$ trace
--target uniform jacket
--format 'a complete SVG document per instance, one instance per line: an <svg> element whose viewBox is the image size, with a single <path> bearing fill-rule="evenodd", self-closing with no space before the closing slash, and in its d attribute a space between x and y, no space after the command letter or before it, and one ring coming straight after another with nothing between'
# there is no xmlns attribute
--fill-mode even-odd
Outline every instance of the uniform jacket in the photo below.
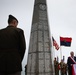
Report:
<svg viewBox="0 0 76 75"><path fill-rule="evenodd" d="M24 35L23 30L19 28L16 28L12 26L8 26L5 28L0 30L0 72L9 73L13 73L19 71L23 70L22 69L22 67L21 63L23 59L26 47Z"/></svg>

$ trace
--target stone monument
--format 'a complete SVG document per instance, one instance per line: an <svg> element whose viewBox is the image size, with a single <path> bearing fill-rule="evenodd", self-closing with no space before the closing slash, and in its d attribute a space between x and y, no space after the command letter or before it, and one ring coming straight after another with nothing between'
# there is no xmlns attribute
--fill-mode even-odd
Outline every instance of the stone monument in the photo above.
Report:
<svg viewBox="0 0 76 75"><path fill-rule="evenodd" d="M49 29L50 31L49 23L48 25L48 20L47 9L46 0L35 0L34 8L33 17L31 31L30 37L29 48L28 54L27 67L27 75L53 75L54 74L53 71L52 58L52 54L51 49L52 51L51 46L51 39L50 41L51 38L50 33Z"/></svg>

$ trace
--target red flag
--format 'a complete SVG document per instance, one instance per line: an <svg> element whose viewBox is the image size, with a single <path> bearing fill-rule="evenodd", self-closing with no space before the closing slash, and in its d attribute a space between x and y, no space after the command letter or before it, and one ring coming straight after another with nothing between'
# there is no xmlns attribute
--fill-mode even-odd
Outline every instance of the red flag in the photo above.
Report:
<svg viewBox="0 0 76 75"><path fill-rule="evenodd" d="M71 46L71 44L72 38L68 37L60 37L60 45L63 46L69 46L67 47Z"/></svg>
<svg viewBox="0 0 76 75"><path fill-rule="evenodd" d="M55 49L59 50L59 46L53 37L52 38L53 42L53 46L55 46Z"/></svg>

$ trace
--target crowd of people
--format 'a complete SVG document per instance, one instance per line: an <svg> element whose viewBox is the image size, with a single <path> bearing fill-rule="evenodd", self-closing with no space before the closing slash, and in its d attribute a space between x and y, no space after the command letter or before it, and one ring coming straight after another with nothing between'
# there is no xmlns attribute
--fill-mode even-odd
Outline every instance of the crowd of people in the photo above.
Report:
<svg viewBox="0 0 76 75"><path fill-rule="evenodd" d="M76 72L74 71L76 71L74 67L75 65L76 67L75 63L76 65L76 57L74 56L74 52L72 51L71 50L70 55L67 59L67 63L66 64L62 58L60 62L60 64L55 56L54 61L54 67L55 75L59 75L59 71L60 73L60 75L76 75Z"/></svg>

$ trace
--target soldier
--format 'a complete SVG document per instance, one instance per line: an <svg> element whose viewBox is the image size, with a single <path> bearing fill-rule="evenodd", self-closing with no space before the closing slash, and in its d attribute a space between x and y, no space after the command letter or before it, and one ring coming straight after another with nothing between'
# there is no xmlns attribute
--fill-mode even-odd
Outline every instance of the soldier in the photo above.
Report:
<svg viewBox="0 0 76 75"><path fill-rule="evenodd" d="M20 28L16 27L18 26L18 21L14 16L10 15L9 14L8 22L8 26L0 30L0 75L21 75L22 67L22 63L24 56L26 48L25 38L24 35L24 31Z"/></svg>
<svg viewBox="0 0 76 75"><path fill-rule="evenodd" d="M54 65L55 75L59 75L59 63L56 59L55 57L54 61Z"/></svg>
<svg viewBox="0 0 76 75"><path fill-rule="evenodd" d="M63 60L61 60L60 65L60 69L61 75L67 75L67 64L65 64Z"/></svg>

